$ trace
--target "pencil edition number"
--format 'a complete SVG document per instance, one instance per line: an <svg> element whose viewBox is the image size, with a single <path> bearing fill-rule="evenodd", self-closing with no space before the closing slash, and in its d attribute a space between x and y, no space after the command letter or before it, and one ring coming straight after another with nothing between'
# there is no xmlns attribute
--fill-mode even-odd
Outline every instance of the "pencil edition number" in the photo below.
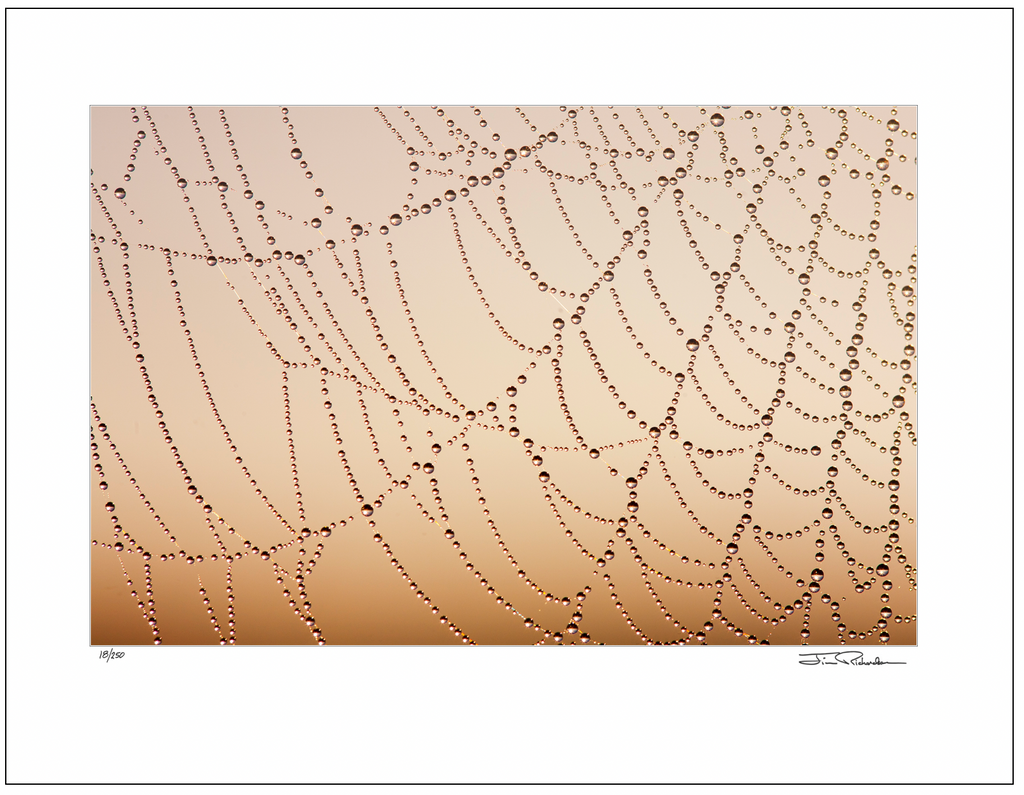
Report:
<svg viewBox="0 0 1024 795"><path fill-rule="evenodd" d="M108 662L113 659L119 659L123 658L125 653L122 651L115 651L113 648L108 650L102 650L99 655L100 660L104 660Z"/></svg>

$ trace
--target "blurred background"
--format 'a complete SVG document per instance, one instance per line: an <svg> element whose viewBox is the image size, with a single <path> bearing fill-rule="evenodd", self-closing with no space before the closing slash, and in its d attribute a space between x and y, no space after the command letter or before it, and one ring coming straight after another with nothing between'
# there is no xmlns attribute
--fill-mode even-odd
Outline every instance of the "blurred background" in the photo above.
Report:
<svg viewBox="0 0 1024 795"><path fill-rule="evenodd" d="M138 107L93 107L91 148L92 640L93 644L637 644L915 644L916 640L916 112L912 107L444 107Z"/></svg>

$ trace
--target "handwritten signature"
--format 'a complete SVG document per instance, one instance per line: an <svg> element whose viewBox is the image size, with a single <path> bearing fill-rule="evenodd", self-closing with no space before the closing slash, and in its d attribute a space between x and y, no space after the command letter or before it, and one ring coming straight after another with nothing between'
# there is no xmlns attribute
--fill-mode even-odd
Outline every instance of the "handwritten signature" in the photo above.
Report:
<svg viewBox="0 0 1024 795"><path fill-rule="evenodd" d="M801 653L799 663L803 665L872 665L905 664L905 662L883 661L877 657L873 660L866 660L863 653L858 651L840 651L825 653Z"/></svg>
<svg viewBox="0 0 1024 795"><path fill-rule="evenodd" d="M124 657L125 652L121 651L116 651L112 648L108 650L103 650L100 652L99 659L104 660L108 662L112 659L119 659Z"/></svg>

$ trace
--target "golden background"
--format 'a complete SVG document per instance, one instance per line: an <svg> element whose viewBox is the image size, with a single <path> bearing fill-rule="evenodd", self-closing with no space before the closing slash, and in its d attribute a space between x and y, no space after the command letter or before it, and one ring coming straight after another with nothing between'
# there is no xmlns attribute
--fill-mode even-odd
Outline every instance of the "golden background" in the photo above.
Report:
<svg viewBox="0 0 1024 795"><path fill-rule="evenodd" d="M136 107L93 107L91 138L92 643L97 644L514 644L547 643L869 644L916 643L916 113L913 107L439 107Z"/></svg>

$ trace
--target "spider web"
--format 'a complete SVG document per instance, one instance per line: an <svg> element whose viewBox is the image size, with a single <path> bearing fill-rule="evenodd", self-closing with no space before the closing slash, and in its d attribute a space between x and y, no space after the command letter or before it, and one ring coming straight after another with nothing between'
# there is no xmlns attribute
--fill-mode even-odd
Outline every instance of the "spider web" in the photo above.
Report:
<svg viewBox="0 0 1024 795"><path fill-rule="evenodd" d="M555 108L179 108L93 108L91 275L92 618L94 643L251 644L914 644L916 636L916 116L914 108Z"/></svg>

